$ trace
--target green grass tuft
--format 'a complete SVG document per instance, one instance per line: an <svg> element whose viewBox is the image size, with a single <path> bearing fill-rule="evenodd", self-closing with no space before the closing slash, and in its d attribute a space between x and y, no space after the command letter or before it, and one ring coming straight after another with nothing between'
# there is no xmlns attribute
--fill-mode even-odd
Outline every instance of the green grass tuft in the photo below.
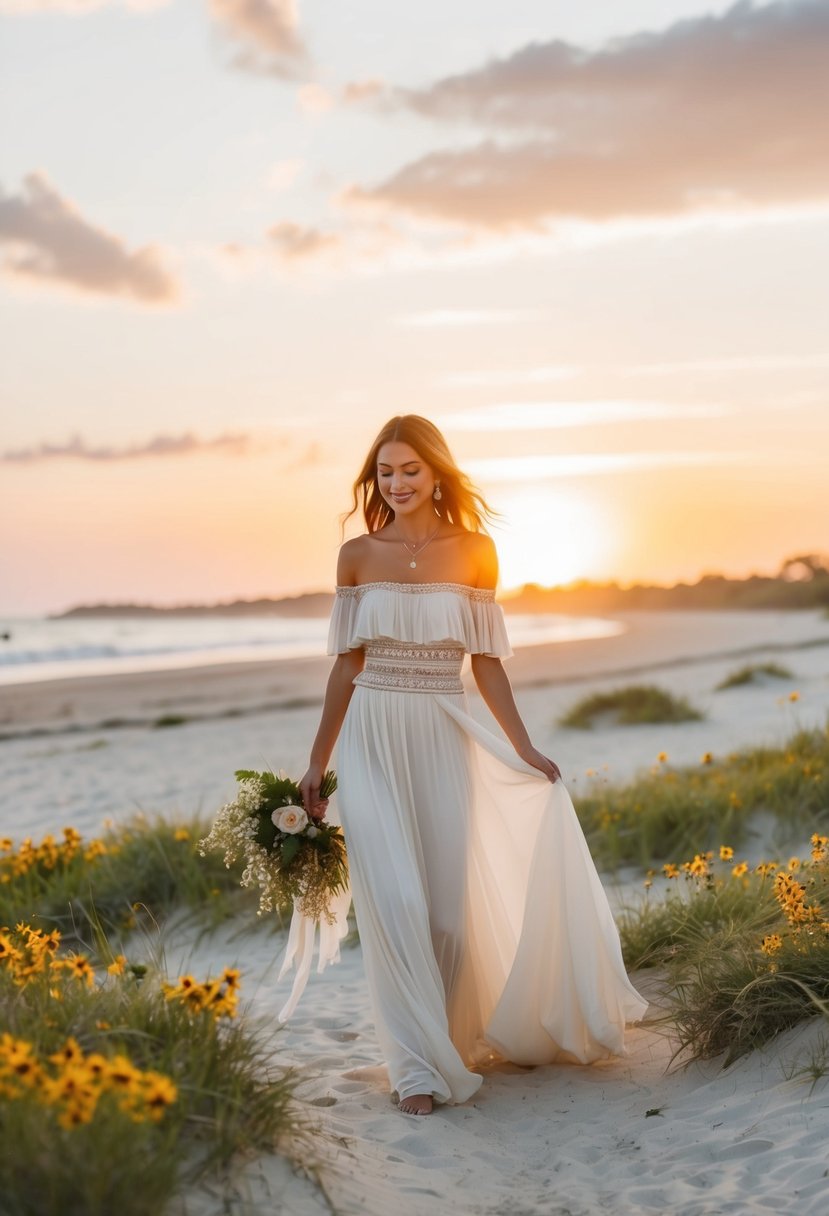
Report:
<svg viewBox="0 0 829 1216"><path fill-rule="evenodd" d="M702 719L703 715L691 706L685 698L678 698L654 685L633 685L610 692L593 694L582 699L558 720L561 726L579 729L592 729L595 717L612 714L620 724L629 725L653 723L668 723Z"/></svg>
<svg viewBox="0 0 829 1216"><path fill-rule="evenodd" d="M778 664L769 662L761 664L746 665L732 672L721 682L716 687L717 691L739 686L742 686L758 682L758 677L768 677L780 679L792 679L793 675L790 670Z"/></svg>
<svg viewBox="0 0 829 1216"><path fill-rule="evenodd" d="M776 816L790 834L805 827L814 830L829 823L829 726L822 729L797 731L783 747L756 747L717 759L706 756L698 765L673 768L663 764L622 786L603 782L575 800L578 814L597 863L607 868L627 861L648 865L653 860L670 860L713 847L725 841L737 846L743 841L749 820L760 811Z"/></svg>
<svg viewBox="0 0 829 1216"><path fill-rule="evenodd" d="M227 868L217 853L202 859L196 852L196 842L207 833L208 826L198 819L185 822L138 816L107 832L99 841L82 841L76 851L66 850L63 840L32 845L39 857L26 866L21 859L30 856L19 847L0 859L0 925L12 925L22 917L41 929L58 928L66 939L87 946L94 944L97 925L109 936L132 929L139 913L160 921L172 913L189 910L206 924L216 924L237 910L257 924L255 893L240 888L241 866Z"/></svg>

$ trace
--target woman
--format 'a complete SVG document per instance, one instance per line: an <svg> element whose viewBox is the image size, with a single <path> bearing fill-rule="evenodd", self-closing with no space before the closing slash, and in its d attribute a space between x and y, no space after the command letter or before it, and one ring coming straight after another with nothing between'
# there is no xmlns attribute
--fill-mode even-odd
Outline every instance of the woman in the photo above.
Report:
<svg viewBox="0 0 829 1216"><path fill-rule="evenodd" d="M617 931L557 765L534 747L519 714L501 660L511 654L500 607L494 603L498 557L482 526L492 512L456 465L439 430L418 415L393 417L377 435L354 487L354 513L361 498L368 532L341 546L328 652L337 654L307 772L300 783L305 806L316 819L326 814L319 785L338 737L339 805L348 848L353 896L378 1036L403 1113L429 1115L435 1101L464 1102L483 1080L466 1066L500 1055L524 1065L566 1058L584 1062L622 1052L625 1021L639 1018L647 1007L625 975ZM459 674L468 651L477 688L509 741L498 739L469 716Z"/></svg>

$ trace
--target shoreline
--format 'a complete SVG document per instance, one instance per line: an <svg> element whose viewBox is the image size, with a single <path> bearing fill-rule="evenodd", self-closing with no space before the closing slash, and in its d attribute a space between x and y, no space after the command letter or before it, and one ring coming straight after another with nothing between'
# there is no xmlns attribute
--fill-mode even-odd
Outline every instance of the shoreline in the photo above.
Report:
<svg viewBox="0 0 829 1216"><path fill-rule="evenodd" d="M321 705L332 660L328 655L317 658L289 658L256 662L246 661L108 675L75 676L5 685L0 690L0 741L83 732L204 722ZM505 665L513 687L517 690L643 675L663 669L710 661L745 658L758 651L770 653L829 646L829 620L818 611L675 612L631 611L608 618L624 624L624 632L610 636L520 647ZM467 671L464 680L469 690L475 688Z"/></svg>

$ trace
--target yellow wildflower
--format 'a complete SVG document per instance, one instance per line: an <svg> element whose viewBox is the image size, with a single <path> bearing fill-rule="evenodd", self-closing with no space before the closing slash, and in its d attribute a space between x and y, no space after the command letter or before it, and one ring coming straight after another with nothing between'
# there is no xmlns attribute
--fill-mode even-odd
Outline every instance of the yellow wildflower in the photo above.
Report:
<svg viewBox="0 0 829 1216"><path fill-rule="evenodd" d="M772 955L778 952L782 947L783 943L780 935L773 933L764 937L761 943L761 951L766 954Z"/></svg>
<svg viewBox="0 0 829 1216"><path fill-rule="evenodd" d="M743 861L734 866L732 869L732 875L735 877L741 877L747 873L749 868L747 862Z"/></svg>
<svg viewBox="0 0 829 1216"><path fill-rule="evenodd" d="M734 851L732 847L723 845L719 849L719 856L721 860L726 861L732 860L734 855Z"/></svg>
<svg viewBox="0 0 829 1216"><path fill-rule="evenodd" d="M659 763L663 763L667 762L668 758L668 754L662 750L658 755L657 759Z"/></svg>
<svg viewBox="0 0 829 1216"><path fill-rule="evenodd" d="M108 974L120 976L124 974L126 962L126 957L122 954L117 954L114 959L107 969Z"/></svg>
<svg viewBox="0 0 829 1216"><path fill-rule="evenodd" d="M711 752L705 752L702 756L700 762L704 765L709 765L713 763L713 756Z"/></svg>
<svg viewBox="0 0 829 1216"><path fill-rule="evenodd" d="M157 1121L161 1119L169 1106L177 1100L178 1091L174 1083L167 1077L151 1070L143 1074L143 1091L142 1096L145 1109L152 1120Z"/></svg>
<svg viewBox="0 0 829 1216"><path fill-rule="evenodd" d="M797 702L800 696L799 692L795 691L791 691L788 698L790 702Z"/></svg>
<svg viewBox="0 0 829 1216"><path fill-rule="evenodd" d="M669 879L676 879L679 875L679 869L674 863L665 863L662 868L665 876Z"/></svg>
<svg viewBox="0 0 829 1216"><path fill-rule="evenodd" d="M188 829L184 828L177 828L174 833L174 841L186 841L190 839L190 833Z"/></svg>

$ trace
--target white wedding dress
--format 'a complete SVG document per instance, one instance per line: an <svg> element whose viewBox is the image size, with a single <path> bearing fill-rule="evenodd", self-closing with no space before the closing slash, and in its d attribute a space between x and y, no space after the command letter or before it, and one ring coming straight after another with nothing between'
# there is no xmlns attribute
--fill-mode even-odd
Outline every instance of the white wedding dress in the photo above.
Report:
<svg viewBox="0 0 829 1216"><path fill-rule="evenodd" d="M439 1102L464 1102L483 1080L469 1068L497 1054L524 1066L562 1059L585 1063L624 1052L624 1024L641 1018L648 1006L627 979L615 923L565 786L551 782L469 715L460 676L464 653L510 656L502 611L492 592L452 583L419 584L376 582L337 589L329 639L329 654L362 646L366 655L340 735L337 757L339 808L348 850L352 891L377 1033L393 1087L401 1097L431 1092ZM279 1017L285 1020L294 1009L311 968L315 927L295 914L281 975L296 962L298 971L291 997ZM339 900L335 925L321 925L319 968L338 957L349 897Z"/></svg>

